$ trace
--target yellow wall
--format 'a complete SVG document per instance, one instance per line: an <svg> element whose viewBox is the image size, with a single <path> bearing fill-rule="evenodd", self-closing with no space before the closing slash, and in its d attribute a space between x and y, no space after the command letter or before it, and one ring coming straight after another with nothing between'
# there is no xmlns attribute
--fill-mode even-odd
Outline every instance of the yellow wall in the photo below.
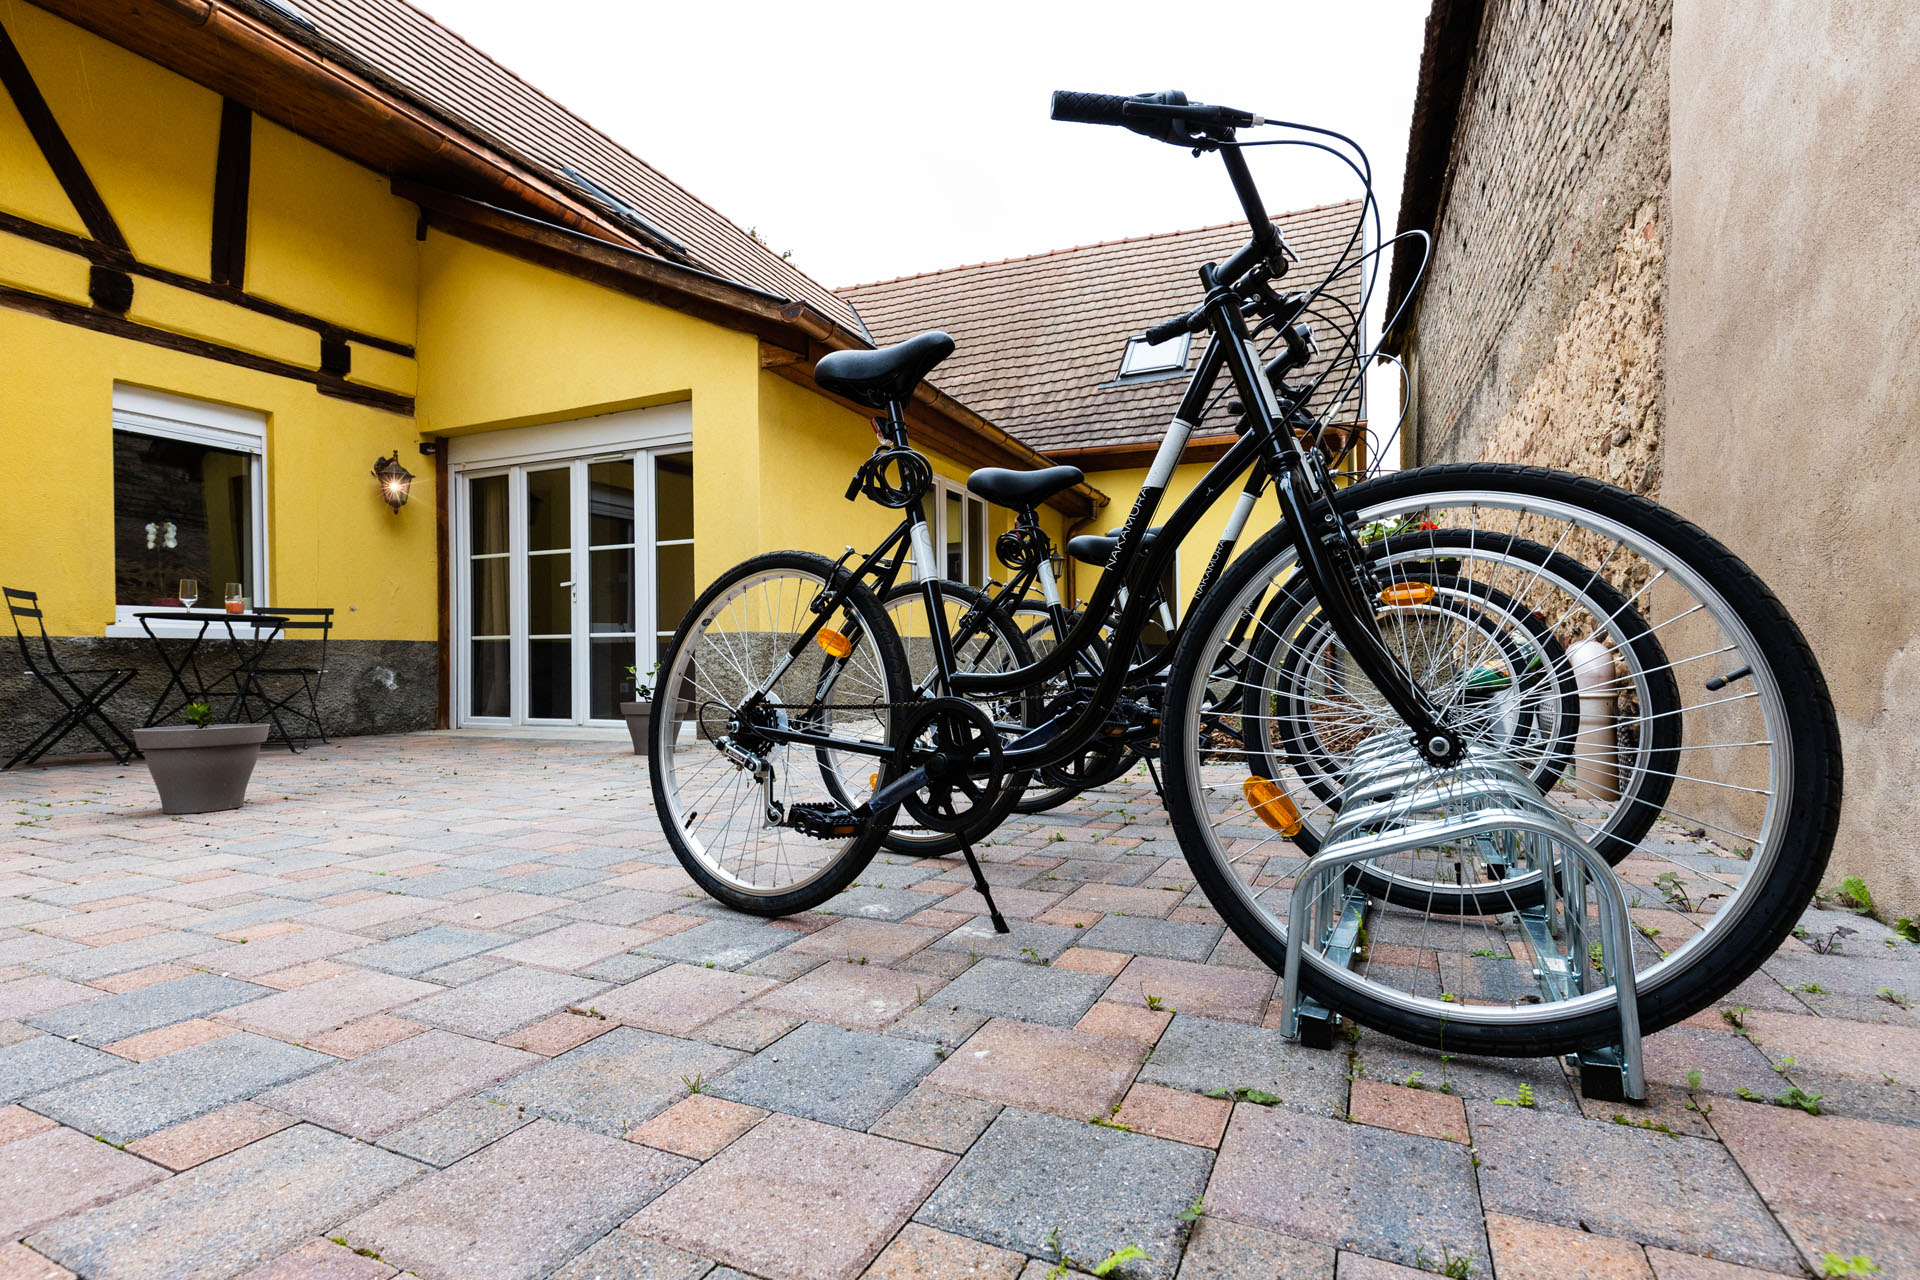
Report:
<svg viewBox="0 0 1920 1280"><path fill-rule="evenodd" d="M1240 492L1238 484L1207 510L1182 544L1178 561L1181 590L1178 612L1182 616L1217 545ZM1145 480L1146 468L1090 473L1086 481L1109 496L1111 502L1083 532L1107 533L1123 524ZM1207 472L1208 464L1189 463L1176 468L1153 520L1157 525L1166 521ZM1235 551L1242 552L1280 520L1279 506L1270 487L1257 504ZM1080 564L1077 568L1076 593L1083 598L1090 596L1102 573L1099 569Z"/></svg>
<svg viewBox="0 0 1920 1280"><path fill-rule="evenodd" d="M419 437L410 418L321 395L312 385L0 308L0 457L13 490L0 507L0 583L41 591L55 634L96 635L114 618L111 414L116 381L266 413L270 594L276 603L336 606L336 636L431 641L437 634L434 481L413 447ZM83 164L140 260L204 280L210 267L213 176L220 110L219 96L31 6L11 3L0 14ZM390 195L384 178L257 120L249 224L249 287L332 322L406 343L413 338L417 266L413 206ZM315 331L153 281L136 278L131 320L312 368L320 361ZM66 230L82 230L8 99L0 98L0 208ZM85 305L88 266L78 257L0 232L0 283ZM396 449L416 476L411 503L397 517L379 501L368 473L375 458ZM407 395L414 389L413 361L354 347L354 379Z"/></svg>

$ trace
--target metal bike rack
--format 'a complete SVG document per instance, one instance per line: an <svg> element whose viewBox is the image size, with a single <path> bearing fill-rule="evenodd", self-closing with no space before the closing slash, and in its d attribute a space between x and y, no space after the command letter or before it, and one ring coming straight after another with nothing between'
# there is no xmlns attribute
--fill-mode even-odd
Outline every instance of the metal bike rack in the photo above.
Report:
<svg viewBox="0 0 1920 1280"><path fill-rule="evenodd" d="M1309 939L1328 964L1344 968L1353 958L1369 900L1354 887L1355 863L1471 839L1488 861L1542 873L1543 904L1517 912L1538 962L1534 972L1545 1001L1567 1000L1588 990L1590 948L1598 943L1600 982L1615 988L1619 1025L1618 1042L1570 1055L1585 1095L1598 1098L1643 1100L1646 1096L1630 920L1624 895L1612 869L1521 769L1501 759L1471 757L1453 769L1435 770L1410 746L1380 735L1361 744L1354 754L1340 808L1320 848L1296 877L1289 908L1289 929L1281 1008L1281 1030L1290 1038L1324 1046L1331 1043L1332 1015L1320 1002L1300 996L1303 939ZM1588 917L1589 882L1597 888L1597 922Z"/></svg>

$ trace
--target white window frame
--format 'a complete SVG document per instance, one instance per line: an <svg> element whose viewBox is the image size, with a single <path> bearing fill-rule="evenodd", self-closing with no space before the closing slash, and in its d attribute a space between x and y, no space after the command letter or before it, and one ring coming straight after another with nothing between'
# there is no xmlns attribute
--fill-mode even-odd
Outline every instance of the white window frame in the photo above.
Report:
<svg viewBox="0 0 1920 1280"><path fill-rule="evenodd" d="M1133 380L1169 376L1185 370L1191 353L1191 334L1183 333L1157 346L1174 351L1165 361L1131 367L1138 351L1142 360L1156 359L1145 354L1156 349L1143 335L1130 336L1124 349L1118 379Z"/></svg>
<svg viewBox="0 0 1920 1280"><path fill-rule="evenodd" d="M139 387L116 383L113 388L111 429L211 446L252 455L254 462L250 469L251 490L252 604L256 608L270 601L268 543L266 413ZM149 634L134 615L157 609L153 606L115 604L115 621L102 630L108 638L141 638ZM158 638L193 638L203 630L199 623L158 620L146 624ZM221 584L202 584L203 589L217 590ZM250 635L252 628L235 629Z"/></svg>
<svg viewBox="0 0 1920 1280"><path fill-rule="evenodd" d="M959 539L961 547L962 571L959 577L952 580L982 587L989 576L993 539L990 522L991 505L961 484L936 475L933 486L928 492L934 510L928 517L936 553L941 559L938 569L938 577L947 578L946 552L949 542L946 521L948 496L958 496L962 505L962 526ZM970 506L980 511L983 534L983 551L989 562L976 567L971 563L973 550L966 536L966 513ZM972 584L972 576L977 567L981 582Z"/></svg>

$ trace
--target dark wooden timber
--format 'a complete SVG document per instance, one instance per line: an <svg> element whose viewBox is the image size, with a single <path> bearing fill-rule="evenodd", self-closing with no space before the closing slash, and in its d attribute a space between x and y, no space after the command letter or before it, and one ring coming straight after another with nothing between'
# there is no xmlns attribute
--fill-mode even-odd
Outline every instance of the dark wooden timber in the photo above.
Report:
<svg viewBox="0 0 1920 1280"><path fill-rule="evenodd" d="M124 257L131 256L128 244L47 104L4 25L0 23L0 79L28 129L91 237L104 249Z"/></svg>
<svg viewBox="0 0 1920 1280"><path fill-rule="evenodd" d="M0 210L0 230L84 257L96 265L112 267L137 277L150 279L311 330L321 335L382 350L410 359L416 355L413 346L344 326L245 292L238 288L201 280L173 271L134 261L129 257L115 254L87 239Z"/></svg>
<svg viewBox="0 0 1920 1280"><path fill-rule="evenodd" d="M111 267L96 264L89 267L89 296L96 306L113 313L124 314L132 306L134 286L132 277L125 272Z"/></svg>
<svg viewBox="0 0 1920 1280"><path fill-rule="evenodd" d="M213 197L212 236L209 279L214 284L242 290L245 276L251 163L252 113L247 107L229 98L223 100Z"/></svg>
<svg viewBox="0 0 1920 1280"><path fill-rule="evenodd" d="M379 409L410 416L415 412L413 398L347 382L339 377L220 344L138 323L116 314L0 284L0 306L122 338L311 384L324 394Z"/></svg>
<svg viewBox="0 0 1920 1280"><path fill-rule="evenodd" d="M445 439L432 442L435 480L437 561L443 568L437 576L438 655L436 729L451 729L452 659L451 574L455 571L451 559L449 448Z"/></svg>

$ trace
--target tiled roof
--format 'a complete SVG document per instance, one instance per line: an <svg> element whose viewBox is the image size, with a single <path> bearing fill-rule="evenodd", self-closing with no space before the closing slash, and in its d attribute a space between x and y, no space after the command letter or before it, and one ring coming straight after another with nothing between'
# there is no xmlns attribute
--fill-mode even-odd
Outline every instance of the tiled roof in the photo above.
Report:
<svg viewBox="0 0 1920 1280"><path fill-rule="evenodd" d="M972 265L842 289L878 342L892 343L928 329L945 329L958 347L933 375L942 390L1040 451L1110 447L1157 442L1177 407L1186 380L1177 378L1115 386L1127 338L1199 304L1198 267L1225 258L1249 238L1245 222L1192 230L1096 244L1022 258ZM1280 215L1276 220L1301 260L1279 285L1283 289L1317 283L1347 248L1362 207L1358 200ZM1330 291L1357 309L1360 291L1359 272L1350 270ZM1338 345L1326 321L1314 320L1316 337L1324 351ZM1222 408L1201 425L1202 433L1231 430ZM1197 364L1204 344L1197 337L1189 351L1189 368ZM1341 420L1355 415L1351 401Z"/></svg>
<svg viewBox="0 0 1920 1280"><path fill-rule="evenodd" d="M241 0L247 10L324 55L334 57L488 147L549 174L593 205L619 213L618 206L568 178L563 172L568 166L624 203L685 248L693 266L788 301L803 301L857 334L859 325L846 302L689 192L422 11L399 0Z"/></svg>

